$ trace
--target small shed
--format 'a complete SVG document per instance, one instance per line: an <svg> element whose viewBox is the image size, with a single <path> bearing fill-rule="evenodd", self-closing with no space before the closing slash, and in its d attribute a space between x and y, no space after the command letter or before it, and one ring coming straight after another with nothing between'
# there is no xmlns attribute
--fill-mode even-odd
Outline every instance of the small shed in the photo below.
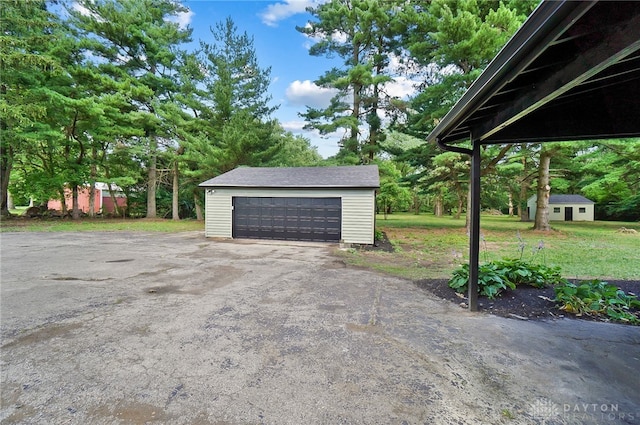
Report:
<svg viewBox="0 0 640 425"><path fill-rule="evenodd" d="M549 221L594 221L594 211L595 203L582 195L572 194L566 194L562 195L550 195L549 200ZM527 204L529 215L532 220L535 216L537 207L537 195L534 195L528 199Z"/></svg>
<svg viewBox="0 0 640 425"><path fill-rule="evenodd" d="M362 166L305 167L262 168L248 167L237 168L200 184L205 190L205 236L210 237L318 241L370 244L374 244L375 214L375 193L380 184L377 165Z"/></svg>

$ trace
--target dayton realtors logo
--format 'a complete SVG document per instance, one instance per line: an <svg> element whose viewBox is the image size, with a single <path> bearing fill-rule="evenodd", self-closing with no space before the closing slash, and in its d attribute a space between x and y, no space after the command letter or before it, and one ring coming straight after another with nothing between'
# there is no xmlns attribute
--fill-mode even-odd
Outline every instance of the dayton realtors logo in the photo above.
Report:
<svg viewBox="0 0 640 425"><path fill-rule="evenodd" d="M549 420L560 418L566 420L578 421L593 420L603 423L610 421L617 421L621 420L632 421L640 416L636 413L621 412L619 408L618 404L600 403L577 403L573 404L567 403L561 404L555 403L549 400L539 399L530 405L530 412L534 419L540 420L543 425Z"/></svg>
<svg viewBox="0 0 640 425"><path fill-rule="evenodd" d="M559 406L555 403L551 401L543 399L540 399L531 404L530 411L534 419L541 419L543 424L548 420L560 416L561 412Z"/></svg>

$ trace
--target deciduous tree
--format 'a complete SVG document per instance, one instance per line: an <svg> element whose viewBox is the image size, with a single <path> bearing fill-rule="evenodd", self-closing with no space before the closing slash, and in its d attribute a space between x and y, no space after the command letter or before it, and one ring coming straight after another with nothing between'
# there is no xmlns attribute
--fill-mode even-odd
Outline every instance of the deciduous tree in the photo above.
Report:
<svg viewBox="0 0 640 425"><path fill-rule="evenodd" d="M35 0L7 0L2 2L0 9L0 73L2 77L0 87L0 215L8 216L7 194L15 159L28 144L44 139L56 130L40 123L46 118L49 108L49 102L54 95L46 86L45 80L48 76L64 74L64 70L55 54L56 43L62 36L60 23L56 16L47 10L45 1Z"/></svg>

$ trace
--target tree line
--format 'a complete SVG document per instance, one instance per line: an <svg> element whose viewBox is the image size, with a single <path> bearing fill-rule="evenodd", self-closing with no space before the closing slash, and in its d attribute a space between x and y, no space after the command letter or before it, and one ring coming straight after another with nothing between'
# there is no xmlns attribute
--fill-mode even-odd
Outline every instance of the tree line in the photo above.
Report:
<svg viewBox="0 0 640 425"><path fill-rule="evenodd" d="M272 115L275 110L268 93L271 70L258 64L251 35L239 32L231 18L212 25L210 40L200 40L198 49L185 48L192 39L192 29L179 26L174 18L188 9L175 0L81 0L61 6L42 0L11 0L3 2L1 13L0 157L2 214L8 214L7 193L42 201L63 197L65 188L73 189L73 215L78 217L77 187L100 180L122 187L129 200L128 214L147 217L202 218L200 182L240 166L292 166L378 163L381 173L381 189L377 199L378 211L386 213L399 210L428 211L459 216L467 211L469 167L467 158L424 142L425 137L475 79L536 6L537 2L456 0L413 1L387 0L332 0L308 9L313 19L296 30L315 39L310 55L339 57L343 65L321 73L315 83L336 93L327 108L308 108L302 114L309 128L324 134L342 133L338 154L324 160L306 138L286 132ZM596 202L598 218L640 220L640 144L637 139L555 144L513 144L483 148L482 207L503 210L526 218L526 199L540 189L560 193L581 193ZM400 82L412 86L414 95L401 96L391 89Z"/></svg>

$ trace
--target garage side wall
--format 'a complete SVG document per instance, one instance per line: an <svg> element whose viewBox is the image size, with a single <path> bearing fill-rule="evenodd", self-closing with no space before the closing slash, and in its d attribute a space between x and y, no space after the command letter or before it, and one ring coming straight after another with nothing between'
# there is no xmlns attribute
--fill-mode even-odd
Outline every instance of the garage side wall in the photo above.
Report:
<svg viewBox="0 0 640 425"><path fill-rule="evenodd" d="M232 238L232 198L230 194L221 189L213 189L207 188L205 191L205 237L215 237Z"/></svg>
<svg viewBox="0 0 640 425"><path fill-rule="evenodd" d="M375 194L373 190L364 191L366 190L358 191L352 191L343 193L342 198L342 239L346 243L374 244L375 211Z"/></svg>
<svg viewBox="0 0 640 425"><path fill-rule="evenodd" d="M342 239L345 243L374 244L375 208L375 193L373 189L355 189L343 190L321 189L312 190L292 189L282 190L272 189L230 188L215 188L205 188L205 237L232 238L232 198L236 196L257 197L338 197L342 199L342 227L341 231Z"/></svg>

